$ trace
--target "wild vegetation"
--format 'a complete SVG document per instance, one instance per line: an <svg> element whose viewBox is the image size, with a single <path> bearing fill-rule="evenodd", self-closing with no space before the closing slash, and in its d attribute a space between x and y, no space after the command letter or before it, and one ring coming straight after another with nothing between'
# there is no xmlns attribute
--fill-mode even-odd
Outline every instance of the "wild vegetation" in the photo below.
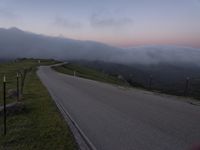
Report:
<svg viewBox="0 0 200 150"><path fill-rule="evenodd" d="M193 97L197 99L200 99L200 67L194 64L177 64L161 63L149 65L134 64L130 65L125 65L121 64L104 62L100 61L74 61L70 63L76 64L82 67L87 68L91 68L89 69L94 70L97 72L107 74L107 76L116 77L120 75L123 79L123 81L134 87L146 89L164 93L182 96L186 96ZM188 86L187 87L187 83L188 81Z"/></svg>
<svg viewBox="0 0 200 150"><path fill-rule="evenodd" d="M81 77L98 81L114 84L120 85L127 86L128 84L124 79L119 76L110 75L103 72L97 71L99 70L92 69L88 67L84 67L77 64L69 63L64 65L53 67L53 68L58 71L63 73L79 77Z"/></svg>

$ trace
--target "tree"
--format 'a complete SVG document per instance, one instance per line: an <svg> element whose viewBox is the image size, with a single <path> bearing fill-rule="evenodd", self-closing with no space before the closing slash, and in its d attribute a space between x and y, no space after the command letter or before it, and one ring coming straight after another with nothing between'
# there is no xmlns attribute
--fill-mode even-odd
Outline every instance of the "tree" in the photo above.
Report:
<svg viewBox="0 0 200 150"><path fill-rule="evenodd" d="M27 75L32 69L33 68L23 68L23 69L19 71L19 73L21 77L21 82L20 86L21 84L21 88L20 92L21 96L23 95L25 82Z"/></svg>

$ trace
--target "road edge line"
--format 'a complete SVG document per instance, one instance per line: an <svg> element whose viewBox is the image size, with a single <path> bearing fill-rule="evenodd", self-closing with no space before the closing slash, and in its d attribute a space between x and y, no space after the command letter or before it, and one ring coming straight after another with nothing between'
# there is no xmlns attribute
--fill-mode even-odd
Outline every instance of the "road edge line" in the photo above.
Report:
<svg viewBox="0 0 200 150"><path fill-rule="evenodd" d="M62 111L71 122L71 124L75 127L85 143L89 148L91 150L98 150L96 148L85 134L74 120L75 119L72 119L71 115L61 106L63 105L61 105L57 102L55 102L60 111ZM81 146L80 147L81 149Z"/></svg>

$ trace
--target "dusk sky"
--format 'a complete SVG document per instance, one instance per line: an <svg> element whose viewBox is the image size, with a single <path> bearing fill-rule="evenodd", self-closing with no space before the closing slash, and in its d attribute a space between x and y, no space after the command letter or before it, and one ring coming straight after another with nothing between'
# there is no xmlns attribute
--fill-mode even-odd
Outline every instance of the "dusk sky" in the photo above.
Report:
<svg viewBox="0 0 200 150"><path fill-rule="evenodd" d="M196 47L200 48L200 0L0 0L0 27L4 28L15 27L28 31L53 36L61 36L74 39L85 40L90 40L97 41L120 47L131 47L141 45L176 45Z"/></svg>

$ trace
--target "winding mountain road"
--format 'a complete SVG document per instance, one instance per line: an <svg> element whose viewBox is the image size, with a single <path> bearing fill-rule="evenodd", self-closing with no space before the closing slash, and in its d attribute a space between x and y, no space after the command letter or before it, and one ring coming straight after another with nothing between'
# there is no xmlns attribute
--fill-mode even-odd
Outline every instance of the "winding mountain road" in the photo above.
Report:
<svg viewBox="0 0 200 150"><path fill-rule="evenodd" d="M200 143L200 106L191 105L185 101L181 101L181 99L173 96L161 95L137 89L130 89L107 84L62 74L57 72L46 66L41 66L38 70L37 74L56 102L60 104L70 115L75 121L97 150L189 150L191 145Z"/></svg>

